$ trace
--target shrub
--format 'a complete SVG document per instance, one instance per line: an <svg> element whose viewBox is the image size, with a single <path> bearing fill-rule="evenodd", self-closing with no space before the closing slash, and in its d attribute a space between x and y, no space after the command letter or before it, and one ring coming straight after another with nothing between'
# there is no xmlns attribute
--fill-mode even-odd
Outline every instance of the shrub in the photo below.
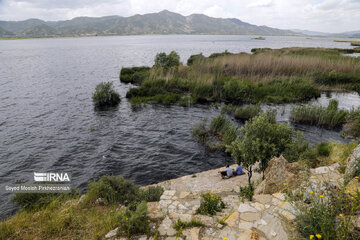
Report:
<svg viewBox="0 0 360 240"><path fill-rule="evenodd" d="M317 155L325 157L328 157L330 154L330 149L331 151L329 143L326 143L322 142L317 145Z"/></svg>
<svg viewBox="0 0 360 240"><path fill-rule="evenodd" d="M230 144L234 141L235 141L238 135L238 129L234 124L230 124L227 129L226 129L222 138L222 145L225 146Z"/></svg>
<svg viewBox="0 0 360 240"><path fill-rule="evenodd" d="M125 235L128 237L130 237L136 234L147 234L149 231L149 223L150 221L147 215L147 206L145 202L142 202L136 205L136 209L134 211L127 208L124 214L120 216L118 222L119 220L120 230L119 235Z"/></svg>
<svg viewBox="0 0 360 240"><path fill-rule="evenodd" d="M114 106L119 104L120 102L120 97L119 95L113 88L112 82L105 82L97 85L92 97L94 104L99 107L108 106Z"/></svg>
<svg viewBox="0 0 360 240"><path fill-rule="evenodd" d="M247 200L252 201L254 193L254 189L252 185L248 185L243 187L241 186L240 185L240 190L239 195L242 200L249 199Z"/></svg>
<svg viewBox="0 0 360 240"><path fill-rule="evenodd" d="M231 55L234 53L228 52L226 49L224 52L218 53L214 53L209 56L210 60L212 58L217 58L218 57Z"/></svg>
<svg viewBox="0 0 360 240"><path fill-rule="evenodd" d="M144 80L148 78L150 69L149 67L133 67L131 68L122 68L120 72L120 81L126 83L130 83L141 84Z"/></svg>
<svg viewBox="0 0 360 240"><path fill-rule="evenodd" d="M155 58L155 66L158 67L162 67L166 69L173 67L179 66L180 64L180 57L175 51L171 51L168 55L165 53L158 53Z"/></svg>
<svg viewBox="0 0 360 240"><path fill-rule="evenodd" d="M135 201L140 201L143 199L139 199L139 187L133 184L133 181L127 180L122 177L111 176L105 175L100 178L98 182L90 182L88 185L87 200L90 202L94 202L96 199L101 198L103 199L105 204L109 204L118 203L127 205L128 204Z"/></svg>
<svg viewBox="0 0 360 240"><path fill-rule="evenodd" d="M349 136L358 139L360 139L360 108L359 108L355 111L350 112L349 116L347 117L345 125L343 126L343 130L342 134L346 136Z"/></svg>
<svg viewBox="0 0 360 240"><path fill-rule="evenodd" d="M285 151L283 152L283 156L290 162L294 162L300 160L301 156L307 151L309 147L309 143L305 140L302 132L296 132L296 138L294 138L291 142L287 144Z"/></svg>
<svg viewBox="0 0 360 240"><path fill-rule="evenodd" d="M320 162L317 157L318 157L318 154L316 148L312 147L309 148L300 155L300 160L305 163L305 165L311 168L314 168L318 166Z"/></svg>
<svg viewBox="0 0 360 240"><path fill-rule="evenodd" d="M150 186L143 190L141 190L142 195L141 199L142 199L147 202L153 202L160 201L160 198L164 191L165 190L161 187L159 186L153 187L155 186Z"/></svg>
<svg viewBox="0 0 360 240"><path fill-rule="evenodd" d="M210 192L205 193L201 194L202 199L201 200L200 206L197 210L196 213L204 215L215 215L217 211L218 212L221 212L224 207L225 209L225 203L224 203L219 195L210 191Z"/></svg>
<svg viewBox="0 0 360 240"><path fill-rule="evenodd" d="M199 54L191 55L187 61L187 65L190 66L196 63L197 64L199 64L202 60L203 62L205 58L202 53Z"/></svg>

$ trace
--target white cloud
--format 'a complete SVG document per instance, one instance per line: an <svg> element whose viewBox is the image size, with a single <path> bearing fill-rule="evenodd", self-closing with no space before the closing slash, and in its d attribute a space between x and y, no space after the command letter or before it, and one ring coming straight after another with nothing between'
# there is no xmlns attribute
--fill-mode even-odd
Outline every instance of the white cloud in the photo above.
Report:
<svg viewBox="0 0 360 240"><path fill-rule="evenodd" d="M214 17L235 17L247 22L258 25L265 25L285 29L299 28L318 31L333 32L339 32L355 30L360 30L360 0L240 0L155 0L101 0L103 1L94 0L0 0L0 20L22 20L30 18L38 18L46 20L61 20L73 18L79 16L91 16L96 17L110 15L130 16L136 14L141 14L153 12L158 12L165 9L185 15L189 15L193 13L202 13Z"/></svg>
<svg viewBox="0 0 360 240"><path fill-rule="evenodd" d="M249 7L270 7L274 5L274 2L271 0L257 0L259 1L252 2L247 5Z"/></svg>

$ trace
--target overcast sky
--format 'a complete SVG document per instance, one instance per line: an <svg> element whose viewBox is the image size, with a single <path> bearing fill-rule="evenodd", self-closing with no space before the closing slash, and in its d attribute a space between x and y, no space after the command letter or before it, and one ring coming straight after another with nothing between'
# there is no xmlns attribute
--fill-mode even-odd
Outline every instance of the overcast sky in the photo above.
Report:
<svg viewBox="0 0 360 240"><path fill-rule="evenodd" d="M342 32L347 31L360 30L360 0L0 0L0 20L24 20L30 18L37 18L45 20L65 20L80 16L90 16L95 17L111 15L130 16L136 14L143 14L147 13L158 12L164 9L185 15L189 15L193 13L202 13L214 17L234 17L246 22L258 25L264 25L284 29L303 29L316 31L333 32Z"/></svg>

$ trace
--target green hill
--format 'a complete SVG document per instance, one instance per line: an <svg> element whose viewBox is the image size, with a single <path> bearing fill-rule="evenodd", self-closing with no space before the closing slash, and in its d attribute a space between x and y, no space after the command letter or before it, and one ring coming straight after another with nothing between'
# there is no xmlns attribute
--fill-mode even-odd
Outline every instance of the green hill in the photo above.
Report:
<svg viewBox="0 0 360 240"><path fill-rule="evenodd" d="M71 20L61 21L50 21L46 22L38 19L31 19L23 21L0 21L0 27L7 31L14 33L16 37L40 37L63 36L84 36L107 35L129 35L152 34L223 34L244 35L248 34L263 35L297 35L293 32L264 26L258 26L243 22L238 19L230 18L215 18L200 14L193 14L189 16L185 16L165 10L158 13L154 13L141 15L138 14L130 17L110 16L96 18L88 17L78 17ZM7 36L0 31L0 37L5 37Z"/></svg>

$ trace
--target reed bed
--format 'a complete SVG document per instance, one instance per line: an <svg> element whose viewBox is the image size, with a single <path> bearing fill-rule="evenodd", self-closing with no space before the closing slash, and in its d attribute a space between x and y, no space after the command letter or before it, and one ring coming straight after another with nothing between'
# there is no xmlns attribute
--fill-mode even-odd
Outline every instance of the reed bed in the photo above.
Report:
<svg viewBox="0 0 360 240"><path fill-rule="evenodd" d="M314 125L320 127L329 128L333 129L334 128L341 128L345 122L348 115L349 115L349 111L340 109L338 109L338 100L331 100L328 106L326 107L321 106L311 105L296 106L291 109L291 116L290 114L291 121L310 125Z"/></svg>
<svg viewBox="0 0 360 240"><path fill-rule="evenodd" d="M281 76L291 77L296 76L311 76L311 74L318 72L329 72L334 71L338 72L351 73L355 72L360 73L360 63L356 58L342 57L334 59L327 59L317 56L298 56L294 55L284 56L278 56L271 54L260 54L256 55L242 54L238 54L234 55L229 55L224 57L220 57L213 61L209 61L204 64L193 66L194 71L201 73L215 73L221 71L223 75L228 76L246 77L251 79L254 78L264 77L264 76L273 78Z"/></svg>

